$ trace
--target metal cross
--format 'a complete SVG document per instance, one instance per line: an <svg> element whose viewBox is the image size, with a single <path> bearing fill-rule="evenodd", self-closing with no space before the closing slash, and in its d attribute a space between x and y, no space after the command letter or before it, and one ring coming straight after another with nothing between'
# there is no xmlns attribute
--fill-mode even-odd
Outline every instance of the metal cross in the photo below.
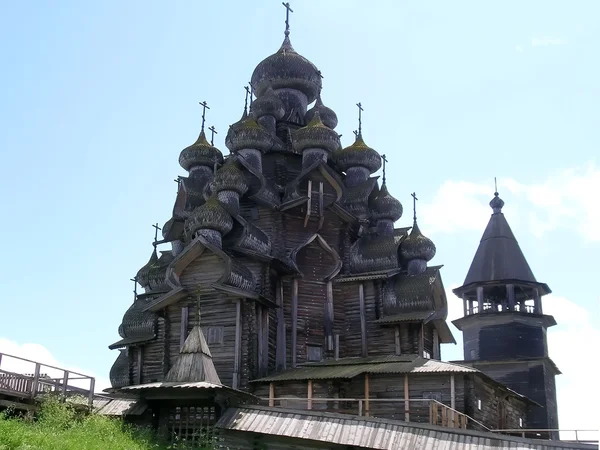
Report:
<svg viewBox="0 0 600 450"><path fill-rule="evenodd" d="M248 103L248 97L250 96L251 99L251 91L249 87L250 86L245 86L244 88L246 92L245 103L244 110L247 111Z"/></svg>
<svg viewBox="0 0 600 450"><path fill-rule="evenodd" d="M383 185L387 184L386 183L386 164L388 161L385 154L384 154L380 157L382 157L383 165Z"/></svg>
<svg viewBox="0 0 600 450"><path fill-rule="evenodd" d="M249 84L249 88L250 104L250 108L252 105L253 99L252 84L250 80Z"/></svg>
<svg viewBox="0 0 600 450"><path fill-rule="evenodd" d="M202 123L201 131L204 131L205 121L205 113L206 109L211 109L208 106L206 101L202 101L204 102L199 102L200 105L203 106Z"/></svg>
<svg viewBox="0 0 600 450"><path fill-rule="evenodd" d="M496 177L494 177L495 189L495 193L497 196L498 192L497 187L497 182Z"/></svg>
<svg viewBox="0 0 600 450"><path fill-rule="evenodd" d="M361 135L362 133L362 111L364 111L363 107L362 109L362 105L360 102L355 105L358 107L359 111L359 120L358 135Z"/></svg>
<svg viewBox="0 0 600 450"><path fill-rule="evenodd" d="M320 70L317 70L317 75L322 79L324 78ZM320 93L319 91L319 95L320 97Z"/></svg>
<svg viewBox="0 0 600 450"><path fill-rule="evenodd" d="M291 8L289 2L282 2L282 4L286 9L286 22L285 20L286 27L285 32L285 36L289 36L289 14L290 12L294 12Z"/></svg>
<svg viewBox="0 0 600 450"><path fill-rule="evenodd" d="M208 128L211 132L211 145L215 146L214 145L214 135L219 133L215 129L214 125Z"/></svg>
<svg viewBox="0 0 600 450"><path fill-rule="evenodd" d="M137 298L137 281L136 277L132 278L129 280L134 282L134 291L133 289L134 295L134 302Z"/></svg>
<svg viewBox="0 0 600 450"><path fill-rule="evenodd" d="M418 199L415 192L414 191L411 195L413 198L413 210L414 212L413 219L416 223L416 202Z"/></svg>
<svg viewBox="0 0 600 450"><path fill-rule="evenodd" d="M158 226L158 223L155 224L151 226L155 228L155 230L154 245L156 246L158 234L158 231L162 229Z"/></svg>
<svg viewBox="0 0 600 450"><path fill-rule="evenodd" d="M358 134L359 134L357 130L354 130L353 132L355 136L355 138L358 138Z"/></svg>

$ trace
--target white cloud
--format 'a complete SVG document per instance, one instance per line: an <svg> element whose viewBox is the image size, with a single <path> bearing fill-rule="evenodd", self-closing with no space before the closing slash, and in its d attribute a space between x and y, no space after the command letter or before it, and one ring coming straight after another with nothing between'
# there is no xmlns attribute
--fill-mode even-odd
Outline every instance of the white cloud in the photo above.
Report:
<svg viewBox="0 0 600 450"><path fill-rule="evenodd" d="M524 50L522 46L523 45L516 45L515 50L518 52L523 52Z"/></svg>
<svg viewBox="0 0 600 450"><path fill-rule="evenodd" d="M37 362L62 369L87 375L95 378L95 392L100 392L105 388L110 387L110 383L108 379L104 377L98 377L89 371L67 364L62 363L56 360L48 349L42 345L34 343L25 343L21 344L4 338L0 338L0 352L5 354L2 358L0 367L2 370L24 374L33 374L35 369L35 364L6 356L6 354ZM61 370L57 370L49 367L42 366L41 373L54 378L62 377L65 373ZM89 389L89 380L73 380L68 382L69 385L85 389ZM78 375L70 375L75 377Z"/></svg>
<svg viewBox="0 0 600 450"><path fill-rule="evenodd" d="M599 317L592 317L592 312L565 298L550 294L543 298L544 313L555 316L558 325L547 330L549 355L563 373L556 377L559 420L559 428L565 430L597 430L600 424L596 412L596 406L600 400L600 396L594 387L600 369L596 354L595 346L600 340ZM449 307L448 322L463 316L462 303L451 291L458 285L453 285L446 291ZM460 349L443 349L444 354L450 354L450 359L456 359L457 350L461 353L460 359L462 359L462 340L460 332L451 325ZM579 439L598 439L598 432L579 434ZM574 439L573 433L562 432L561 439Z"/></svg>
<svg viewBox="0 0 600 450"><path fill-rule="evenodd" d="M512 194L508 200L504 194L504 199L510 202L511 209L528 211L526 215L511 214L511 224L517 224L519 220L527 220L533 234L539 238L546 233L561 228L571 228L578 232L586 242L600 242L600 209L596 205L596 193L600 191L600 171L593 162L581 167L566 170L550 175L545 181L527 184L508 178L499 180L499 191ZM431 203L422 205L423 229L431 233L441 232L454 233L462 230L483 232L491 211L487 205L492 196L492 190L489 184L480 184L462 181L447 180L440 186Z"/></svg>
<svg viewBox="0 0 600 450"><path fill-rule="evenodd" d="M531 40L531 45L534 47L565 45L568 42L564 39L547 36L543 36L539 37L533 37Z"/></svg>

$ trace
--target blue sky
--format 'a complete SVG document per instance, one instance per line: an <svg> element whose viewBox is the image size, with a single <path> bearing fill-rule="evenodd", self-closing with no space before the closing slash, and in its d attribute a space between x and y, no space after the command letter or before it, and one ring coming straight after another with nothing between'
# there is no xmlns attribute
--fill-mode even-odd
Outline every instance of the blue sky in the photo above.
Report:
<svg viewBox="0 0 600 450"><path fill-rule="evenodd" d="M118 338L117 327L132 298L130 279L150 256L154 222L164 223L170 216L176 189L173 179L184 171L177 164L179 151L197 138L201 114L198 101L208 101L207 123L220 131L214 142L222 149L227 126L238 119L242 111L245 86L256 64L279 48L283 35L285 12L279 1L249 2L90 2L60 1L51 3L13 2L4 4L0 20L0 41L2 100L0 104L0 186L4 256L0 262L1 308L0 349L42 354L59 363L105 377L116 355L106 347ZM600 47L600 3L595 1L407 2L329 1L294 1L290 35L295 48L319 67L324 76L323 101L337 112L345 145L357 126L355 102L364 104L363 129L366 142L387 156L390 191L402 201L407 212L397 225L410 225L410 191L418 192L421 228L439 247L433 263L444 264L443 277L447 289L461 285L489 215L494 175L506 204L504 211L538 280L548 283L555 293L546 302L560 325L550 332L550 352L565 374L558 378L562 427L577 413L572 398L590 397L584 387L597 367L586 341L600 339L598 294L595 285L600 234L597 193L600 188L598 106L600 99L598 51ZM461 359L462 349L458 346L442 350L446 359ZM449 295L451 307L460 309L460 301Z"/></svg>

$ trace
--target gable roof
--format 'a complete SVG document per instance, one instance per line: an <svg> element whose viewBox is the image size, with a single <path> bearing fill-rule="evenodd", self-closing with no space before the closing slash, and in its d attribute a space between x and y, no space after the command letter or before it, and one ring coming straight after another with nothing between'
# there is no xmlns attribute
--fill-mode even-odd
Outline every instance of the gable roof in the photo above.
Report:
<svg viewBox="0 0 600 450"><path fill-rule="evenodd" d="M186 339L178 357L165 378L165 382L207 382L220 385L221 381L217 373L212 360L212 356L201 329L199 326L195 326L191 331Z"/></svg>

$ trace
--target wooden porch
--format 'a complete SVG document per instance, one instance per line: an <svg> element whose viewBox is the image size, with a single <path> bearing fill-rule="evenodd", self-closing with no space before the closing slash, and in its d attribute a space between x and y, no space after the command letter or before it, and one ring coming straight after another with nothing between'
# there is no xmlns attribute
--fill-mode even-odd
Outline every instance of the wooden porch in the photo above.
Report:
<svg viewBox="0 0 600 450"><path fill-rule="evenodd" d="M89 408L93 405L95 382L93 377L8 354L0 353L0 409L11 408L21 410L32 411L37 408L36 402L42 395L53 394L57 395L63 400L70 396L78 395L86 398ZM18 366L18 370L13 368Z"/></svg>

